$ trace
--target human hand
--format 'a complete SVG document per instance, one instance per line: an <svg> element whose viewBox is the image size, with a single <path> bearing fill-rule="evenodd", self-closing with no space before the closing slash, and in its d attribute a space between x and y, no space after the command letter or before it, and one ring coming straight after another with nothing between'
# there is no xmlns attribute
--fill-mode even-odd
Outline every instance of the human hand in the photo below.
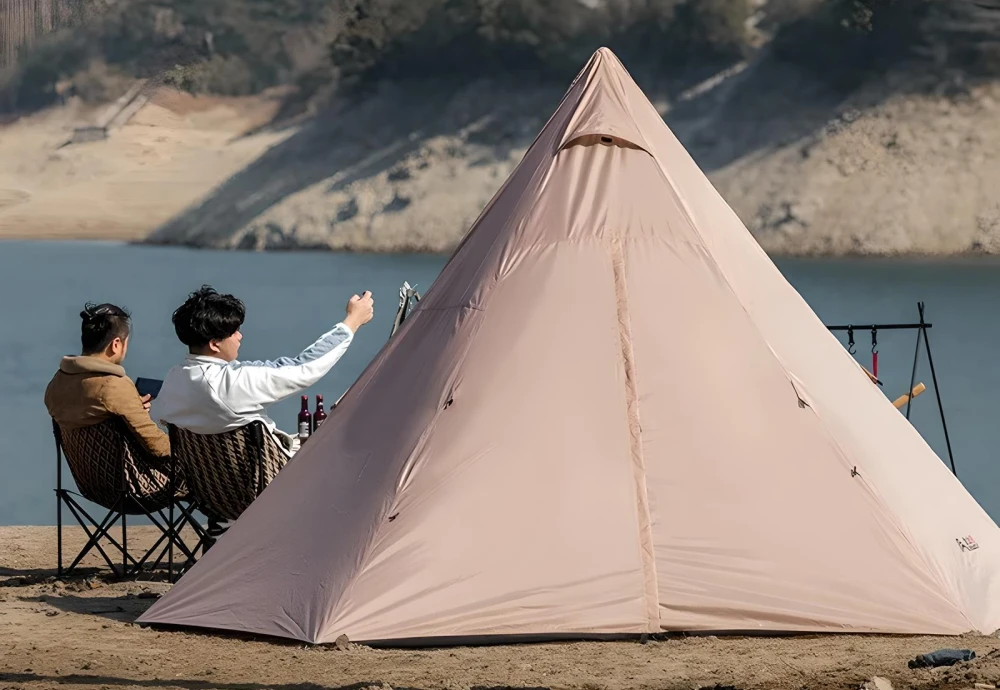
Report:
<svg viewBox="0 0 1000 690"><path fill-rule="evenodd" d="M362 296L355 295L350 299L347 305L346 310L347 315L344 322L351 330L355 332L362 326L366 324L373 318L374 312L374 303L372 295L370 291L365 291Z"/></svg>
<svg viewBox="0 0 1000 690"><path fill-rule="evenodd" d="M151 402L152 396L149 394L141 397L141 401L145 410L148 411L151 409Z"/></svg>

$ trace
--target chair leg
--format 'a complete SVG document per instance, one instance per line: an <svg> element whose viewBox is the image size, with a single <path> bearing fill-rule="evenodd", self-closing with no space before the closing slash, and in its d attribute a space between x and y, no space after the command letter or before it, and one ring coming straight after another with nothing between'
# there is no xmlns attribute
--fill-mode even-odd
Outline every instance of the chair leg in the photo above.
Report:
<svg viewBox="0 0 1000 690"><path fill-rule="evenodd" d="M170 454L168 482L170 502L168 509L169 513L168 522L171 529L175 529L174 518L174 506L176 502L176 483L175 479L176 467L176 462L173 453ZM173 555L174 541L172 538L168 546L169 550L168 555L168 581L173 583Z"/></svg>
<svg viewBox="0 0 1000 690"><path fill-rule="evenodd" d="M56 448L57 480L56 496L57 506L57 570L58 576L62 577L64 572L63 567L62 520L62 504L65 499L62 483L62 454L60 432L58 425L53 418L52 422Z"/></svg>
<svg viewBox="0 0 1000 690"><path fill-rule="evenodd" d="M196 553L202 541L199 529L194 530L198 540L193 549L188 546L181 535L182 530L192 521L195 526L199 528L189 510L178 501L178 508L181 514L173 520L161 510L156 511L156 515L147 512L149 519L161 529L162 533L161 537L147 555L152 558L152 553L165 539L167 543L150 567L154 569L161 564L165 556L172 559L172 551L175 546L187 558L179 574L185 572L197 560ZM168 566L168 579L173 583L173 565L171 561Z"/></svg>
<svg viewBox="0 0 1000 690"><path fill-rule="evenodd" d="M198 552L200 548L202 557L206 551L208 537L206 529L199 523L194 514L198 508L196 503L192 501L186 506L183 501L177 501L177 509L182 513L177 520L177 529L178 539L176 544L186 558L178 573L178 578L188 571L198 560ZM195 535L196 540L192 548L179 536L185 526L190 526Z"/></svg>
<svg viewBox="0 0 1000 690"><path fill-rule="evenodd" d="M197 557L197 552L199 548L203 548L203 543L205 532L194 516L197 506L193 503L186 507L182 502L177 502L177 508L181 512L175 521L176 546L189 561L195 561ZM189 547L181 536L181 532L184 530L185 526L190 526L195 535L195 543L193 547Z"/></svg>
<svg viewBox="0 0 1000 690"><path fill-rule="evenodd" d="M60 578L64 575L63 562L62 525L62 502L63 498L61 488L57 492L57 573Z"/></svg>
<svg viewBox="0 0 1000 690"><path fill-rule="evenodd" d="M175 541L179 538L178 531L161 509L150 511L143 508L143 512L153 525L160 530L160 535L156 541L146 552L135 566L137 571L149 562L151 570L155 570L169 554ZM154 557L158 549L160 552L159 556ZM187 547L182 545L183 550L187 551Z"/></svg>
<svg viewBox="0 0 1000 690"><path fill-rule="evenodd" d="M134 566L137 562L113 536L110 531L113 526L124 515L113 508L100 523L93 519L80 504L69 496L66 504L88 536L88 543L70 566L66 569L67 573L71 572L90 549L96 548L110 568L116 578L122 579L128 575L128 565L130 561ZM123 554L125 568L120 571L118 566L115 562L102 547L101 540L107 540L119 553ZM93 531L88 527L88 523L94 526Z"/></svg>
<svg viewBox="0 0 1000 690"><path fill-rule="evenodd" d="M71 573L90 550L96 548L116 577L123 577L124 573L119 573L117 565L104 549L100 543L105 537L117 549L124 553L124 549L109 533L110 528L115 524L120 516L116 509L109 510L104 519L97 523L75 500L67 496L66 504L88 537L88 541L69 567L64 572ZM88 523L94 526L93 532Z"/></svg>
<svg viewBox="0 0 1000 690"><path fill-rule="evenodd" d="M135 564L132 573L138 575L145 566L154 571L168 558L168 579L173 582L173 550L175 546L185 556L186 560L181 572L185 572L197 559L196 553L199 547L203 548L205 537L204 531L192 514L197 509L193 501L190 506L185 506L183 501L177 501L176 506L171 503L166 514L163 508L148 510L136 496L131 499L138 504L143 513L160 532L159 537L136 563L130 555L129 557ZM192 549L182 539L181 533L187 525L191 525L198 541ZM174 518L174 507L181 513Z"/></svg>
<svg viewBox="0 0 1000 690"><path fill-rule="evenodd" d="M60 485L56 490L57 504L57 573L60 578L64 575L63 560L63 550L62 535L63 531L62 516L62 504L65 499L64 491L61 487L61 480Z"/></svg>
<svg viewBox="0 0 1000 690"><path fill-rule="evenodd" d="M129 573L128 562L128 548L127 525L127 516L125 512L125 496L123 493L119 502L121 509L122 539L122 566L123 572L126 577Z"/></svg>
<svg viewBox="0 0 1000 690"><path fill-rule="evenodd" d="M159 568L167 557L171 544L171 538L164 532L153 546L145 554L140 562L140 567L147 567L151 574Z"/></svg>
<svg viewBox="0 0 1000 690"><path fill-rule="evenodd" d="M72 573L76 566L88 552L96 546L97 536L105 527L113 515L113 511L109 511L103 520L99 523L94 520L89 514L70 497L66 496L66 505L88 537L87 541L77 556L72 562L69 567L65 569L65 573ZM96 528L92 531L87 525L88 522Z"/></svg>

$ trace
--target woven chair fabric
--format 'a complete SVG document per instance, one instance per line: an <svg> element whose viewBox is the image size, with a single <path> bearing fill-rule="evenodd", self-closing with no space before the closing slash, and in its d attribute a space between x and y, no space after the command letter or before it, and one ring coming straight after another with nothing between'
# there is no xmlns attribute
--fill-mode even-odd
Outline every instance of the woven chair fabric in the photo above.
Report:
<svg viewBox="0 0 1000 690"><path fill-rule="evenodd" d="M59 428L59 433L67 464L81 494L84 498L108 509L121 508L119 502L124 490L126 498L125 513L138 514L167 508L171 503L170 480L164 469L169 460L152 456L135 438L117 417L104 422L86 427L70 429ZM178 478L176 490L177 499L183 499L187 492L182 479Z"/></svg>
<svg viewBox="0 0 1000 690"><path fill-rule="evenodd" d="M171 427L172 451L202 512L211 518L235 521L272 480L289 459L268 431L257 421L248 425L222 434L199 434L177 427Z"/></svg>

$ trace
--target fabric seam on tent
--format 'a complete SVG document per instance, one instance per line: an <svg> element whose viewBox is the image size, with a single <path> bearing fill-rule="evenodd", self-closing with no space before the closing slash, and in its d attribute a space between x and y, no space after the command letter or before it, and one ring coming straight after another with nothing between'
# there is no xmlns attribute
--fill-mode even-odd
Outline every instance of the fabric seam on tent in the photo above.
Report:
<svg viewBox="0 0 1000 690"><path fill-rule="evenodd" d="M626 408L629 428L631 459L636 496L637 519L639 532L640 556L643 572L644 596L648 630L652 632L660 630L659 600L651 517L643 451L634 355L632 344L625 271L625 262L620 238L614 238L611 245L611 255L623 367L625 371Z"/></svg>
<svg viewBox="0 0 1000 690"><path fill-rule="evenodd" d="M645 151L656 161L655 157L651 151L649 143L642 134L642 130L639 126L631 109L631 103L629 98L627 89L621 79L621 73L614 73L615 80L619 87L625 111L630 119L635 130L643 140L643 145L640 147ZM623 71L625 66L621 65ZM657 161L657 168L659 166Z"/></svg>

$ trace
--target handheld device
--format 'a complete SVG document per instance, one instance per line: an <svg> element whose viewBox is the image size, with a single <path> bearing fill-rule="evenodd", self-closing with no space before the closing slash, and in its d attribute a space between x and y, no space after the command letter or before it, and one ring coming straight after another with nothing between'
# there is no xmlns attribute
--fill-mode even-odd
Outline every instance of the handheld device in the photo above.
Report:
<svg viewBox="0 0 1000 690"><path fill-rule="evenodd" d="M143 397L148 394L155 399L159 394L163 381L161 380L138 377L135 382L136 388L142 398Z"/></svg>

